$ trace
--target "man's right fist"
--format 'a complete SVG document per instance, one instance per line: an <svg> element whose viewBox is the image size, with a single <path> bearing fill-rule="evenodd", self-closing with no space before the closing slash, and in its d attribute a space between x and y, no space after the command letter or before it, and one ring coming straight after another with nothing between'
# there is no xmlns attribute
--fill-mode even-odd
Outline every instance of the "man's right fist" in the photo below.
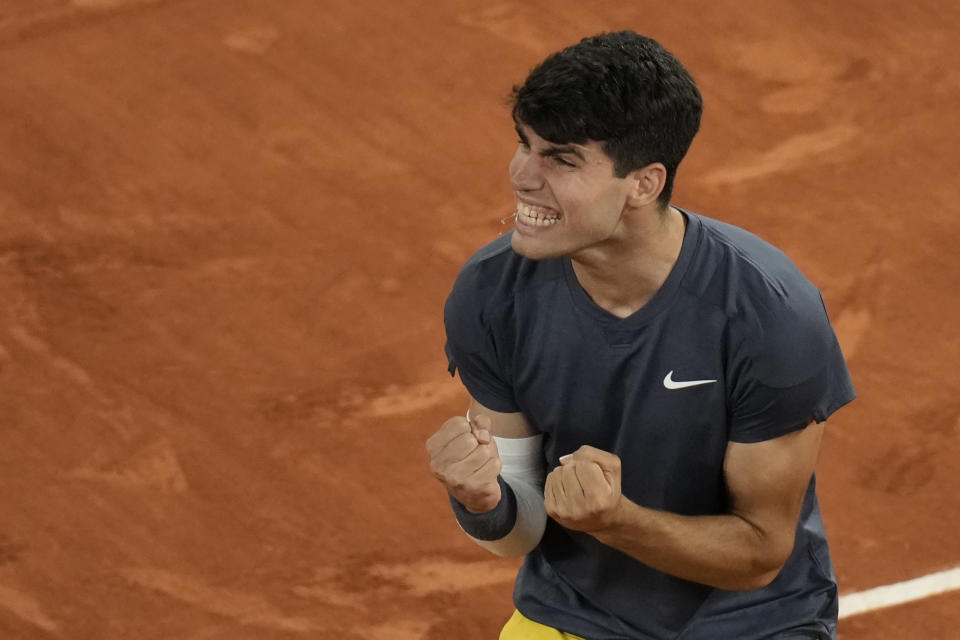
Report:
<svg viewBox="0 0 960 640"><path fill-rule="evenodd" d="M479 416L469 421L463 417L453 417L446 421L437 432L428 439L426 446L430 459L430 469L433 475L444 484L448 492L472 513L483 513L492 510L501 500L501 492L497 479L502 467L495 442L489 433L490 421L489 416Z"/></svg>

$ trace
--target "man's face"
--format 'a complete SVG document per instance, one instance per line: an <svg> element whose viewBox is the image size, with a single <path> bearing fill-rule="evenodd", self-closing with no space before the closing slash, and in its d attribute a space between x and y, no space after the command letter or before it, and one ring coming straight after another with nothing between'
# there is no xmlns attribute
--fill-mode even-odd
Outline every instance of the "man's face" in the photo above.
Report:
<svg viewBox="0 0 960 640"><path fill-rule="evenodd" d="M518 198L512 246L517 253L534 260L563 256L574 256L582 250L616 239L627 197L634 185L632 180L617 178L614 174L613 160L604 153L599 142L591 141L584 145L576 144L556 145L541 138L529 127L521 123L516 127L520 140L509 168L511 184Z"/></svg>

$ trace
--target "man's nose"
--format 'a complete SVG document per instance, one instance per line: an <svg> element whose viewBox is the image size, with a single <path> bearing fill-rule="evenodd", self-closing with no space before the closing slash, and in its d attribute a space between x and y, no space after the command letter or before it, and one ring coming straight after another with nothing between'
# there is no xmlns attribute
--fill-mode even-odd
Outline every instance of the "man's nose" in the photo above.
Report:
<svg viewBox="0 0 960 640"><path fill-rule="evenodd" d="M540 171L540 166L539 159L532 154L518 149L510 164L509 170L511 185L515 191L522 191L526 192L539 190L542 186L542 175Z"/></svg>

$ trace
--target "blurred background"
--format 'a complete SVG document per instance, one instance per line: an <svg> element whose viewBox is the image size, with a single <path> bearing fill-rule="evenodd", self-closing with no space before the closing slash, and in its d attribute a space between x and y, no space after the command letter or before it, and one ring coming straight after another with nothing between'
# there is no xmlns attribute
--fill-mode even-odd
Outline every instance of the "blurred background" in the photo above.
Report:
<svg viewBox="0 0 960 640"><path fill-rule="evenodd" d="M822 290L860 396L830 420L818 470L821 501L843 594L960 565L960 466L958 189L959 5L945 0L813 2L789 0L641 3L320 0L0 0L0 637L14 639L390 639L493 638L512 609L510 595L517 562L489 557L461 534L428 468L423 442L444 419L465 409L466 393L446 372L441 309L458 270L471 253L503 231L498 219L514 211L506 168L516 142L506 97L546 54L596 32L629 28L658 39L687 65L705 95L704 125L679 173L674 204L745 227L781 247ZM841 620L841 640L894 636L952 639L960 617L960 592Z"/></svg>

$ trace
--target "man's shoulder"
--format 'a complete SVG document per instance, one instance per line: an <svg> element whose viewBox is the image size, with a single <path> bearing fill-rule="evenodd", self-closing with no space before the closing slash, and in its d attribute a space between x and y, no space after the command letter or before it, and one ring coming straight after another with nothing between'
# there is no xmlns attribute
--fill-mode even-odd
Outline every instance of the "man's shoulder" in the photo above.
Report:
<svg viewBox="0 0 960 640"><path fill-rule="evenodd" d="M499 237L480 248L469 258L461 269L454 285L453 293L464 292L475 294L481 291L488 297L510 296L525 287L533 286L547 274L556 274L558 267L558 260L549 260L537 261L526 258L513 250L511 244L512 231Z"/></svg>
<svg viewBox="0 0 960 640"><path fill-rule="evenodd" d="M744 305L750 307L757 305L772 312L780 308L803 307L813 304L819 305L819 291L787 254L778 247L745 228L703 216L696 216L702 227L698 265L701 276L692 281L702 295L712 299L729 314L736 315L744 311Z"/></svg>
<svg viewBox="0 0 960 640"><path fill-rule="evenodd" d="M493 269L501 269L507 262L520 260L520 256L513 251L511 245L511 232L500 236L481 247L467 260L461 270L461 274L468 272L478 272Z"/></svg>
<svg viewBox="0 0 960 640"><path fill-rule="evenodd" d="M551 296L557 288L565 286L563 259L532 260L515 252L511 245L511 233L507 233L480 248L469 258L460 271L445 304L445 316L452 322L458 319L479 319L483 325L495 324L512 316L520 310L536 309L539 303Z"/></svg>
<svg viewBox="0 0 960 640"><path fill-rule="evenodd" d="M715 251L723 251L728 259L745 268L744 276L755 276L767 279L794 281L805 285L810 282L788 255L780 248L756 234L740 226L709 218L702 217L705 236Z"/></svg>
<svg viewBox="0 0 960 640"><path fill-rule="evenodd" d="M510 239L513 235L512 231L495 238L475 251L464 266L470 265L497 259L508 259L511 257L517 257L510 245Z"/></svg>
<svg viewBox="0 0 960 640"><path fill-rule="evenodd" d="M449 324L459 324L453 321L459 318L481 319L488 322L492 315L497 315L496 310L501 310L510 303L518 271L523 268L524 258L513 251L510 242L510 234L504 234L483 246L472 255L461 268L445 303L445 315Z"/></svg>

